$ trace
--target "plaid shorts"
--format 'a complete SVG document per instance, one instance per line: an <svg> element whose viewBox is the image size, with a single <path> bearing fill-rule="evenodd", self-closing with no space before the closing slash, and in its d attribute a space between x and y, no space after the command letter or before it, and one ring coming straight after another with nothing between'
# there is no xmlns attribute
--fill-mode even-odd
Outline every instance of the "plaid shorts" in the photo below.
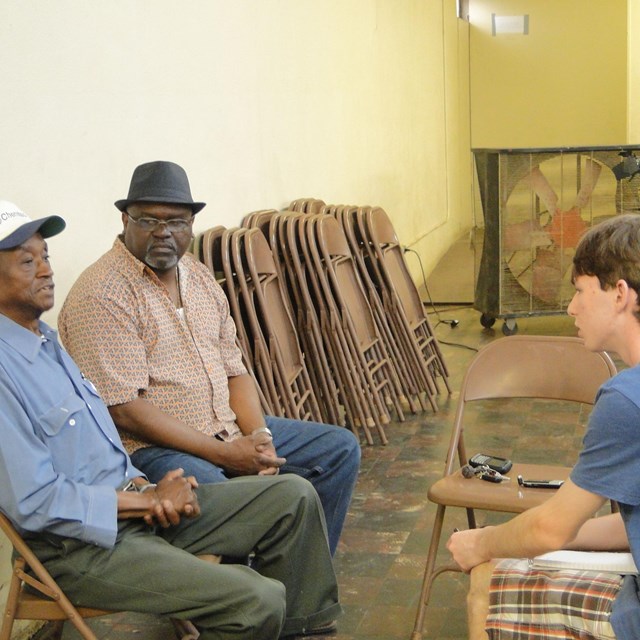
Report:
<svg viewBox="0 0 640 640"><path fill-rule="evenodd" d="M558 639L581 640L614 640L615 636L609 620L613 603L624 580L621 576L592 571L562 570L531 570L527 560L501 560L496 566L492 575L490 590L490 605L486 629L490 640Z"/></svg>

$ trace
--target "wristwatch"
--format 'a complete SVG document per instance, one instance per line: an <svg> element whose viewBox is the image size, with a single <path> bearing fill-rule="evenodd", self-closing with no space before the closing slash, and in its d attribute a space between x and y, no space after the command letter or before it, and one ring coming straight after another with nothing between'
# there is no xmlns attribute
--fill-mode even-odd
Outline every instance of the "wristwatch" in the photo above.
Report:
<svg viewBox="0 0 640 640"><path fill-rule="evenodd" d="M264 432L265 433L271 437L273 438L271 430L267 427L266 426L258 428L251 432L251 435L253 435Z"/></svg>
<svg viewBox="0 0 640 640"><path fill-rule="evenodd" d="M120 491L129 492L134 492L143 493L147 490L154 488L158 485L151 483L140 485L134 482L134 480L130 480L125 486L119 489Z"/></svg>

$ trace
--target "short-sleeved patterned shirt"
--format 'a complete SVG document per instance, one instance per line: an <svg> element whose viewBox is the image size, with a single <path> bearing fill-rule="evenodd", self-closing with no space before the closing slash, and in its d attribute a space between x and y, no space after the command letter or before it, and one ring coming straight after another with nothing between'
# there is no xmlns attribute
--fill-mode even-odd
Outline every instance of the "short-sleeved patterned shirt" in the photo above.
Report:
<svg viewBox="0 0 640 640"><path fill-rule="evenodd" d="M206 267L187 254L181 260L178 267L183 310L182 318L173 304L165 287L151 270L128 251L121 239L117 238L111 250L83 272L71 289L58 318L59 333L66 348L83 371L94 383L108 406L126 403L140 396L195 429L212 436L226 429L230 438L240 434L229 401L228 378L247 373L235 341L236 331L225 294ZM123 442L130 453L147 444L120 430Z"/></svg>

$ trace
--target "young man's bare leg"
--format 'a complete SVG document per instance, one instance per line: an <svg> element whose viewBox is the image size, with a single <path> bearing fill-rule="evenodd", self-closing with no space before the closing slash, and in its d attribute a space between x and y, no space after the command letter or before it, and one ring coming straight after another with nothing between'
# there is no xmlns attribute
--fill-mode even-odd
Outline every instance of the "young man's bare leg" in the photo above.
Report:
<svg viewBox="0 0 640 640"><path fill-rule="evenodd" d="M496 562L491 561L486 563L481 564L473 568L470 573L470 585L467 597L467 612L468 620L469 640L488 640L488 636L485 630L485 624L489 609L489 591L491 576Z"/></svg>

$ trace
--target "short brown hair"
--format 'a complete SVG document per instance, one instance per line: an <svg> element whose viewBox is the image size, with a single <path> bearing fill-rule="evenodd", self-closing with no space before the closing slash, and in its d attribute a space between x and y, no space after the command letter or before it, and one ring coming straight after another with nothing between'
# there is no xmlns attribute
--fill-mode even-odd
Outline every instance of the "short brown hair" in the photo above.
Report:
<svg viewBox="0 0 640 640"><path fill-rule="evenodd" d="M611 289L622 278L640 297L640 214L623 214L611 218L596 225L587 231L578 244L573 261L572 279L582 275L597 277L603 290Z"/></svg>

